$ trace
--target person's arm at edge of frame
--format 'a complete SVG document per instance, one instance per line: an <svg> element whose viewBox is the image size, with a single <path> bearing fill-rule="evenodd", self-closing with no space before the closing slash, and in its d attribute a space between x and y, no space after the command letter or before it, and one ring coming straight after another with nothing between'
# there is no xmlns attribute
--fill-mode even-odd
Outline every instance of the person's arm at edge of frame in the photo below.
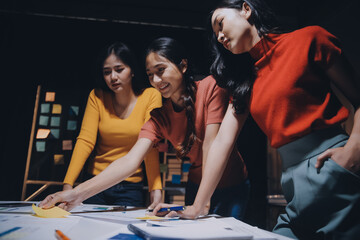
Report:
<svg viewBox="0 0 360 240"><path fill-rule="evenodd" d="M204 169L202 179L193 205L186 208L183 212L179 214L181 218L185 218L194 219L200 215L201 215L206 205L210 199L217 185L221 178L226 166L228 159L235 144L238 136L248 116L248 110L244 113L239 115L234 112L232 104L229 104L228 108L222 123L221 123L219 131L216 137L212 143L207 155L206 165Z"/></svg>
<svg viewBox="0 0 360 240"><path fill-rule="evenodd" d="M47 196L39 205L40 207L49 208L53 206L57 203L66 203L61 206L66 210L70 210L81 203L84 200L108 188L125 179L133 173L139 167L147 152L153 147L153 142L146 138L140 138L129 152L128 154L123 157L118 159L112 163L103 171L99 174L71 190L63 191Z"/></svg>
<svg viewBox="0 0 360 240"><path fill-rule="evenodd" d="M345 57L342 54L326 72L334 85L351 104L354 108L354 124L348 141L344 147L325 150L325 152L319 155L316 166L315 167L320 169L329 157L343 167L353 172L358 172L360 169L360 93L360 79L351 65Z"/></svg>

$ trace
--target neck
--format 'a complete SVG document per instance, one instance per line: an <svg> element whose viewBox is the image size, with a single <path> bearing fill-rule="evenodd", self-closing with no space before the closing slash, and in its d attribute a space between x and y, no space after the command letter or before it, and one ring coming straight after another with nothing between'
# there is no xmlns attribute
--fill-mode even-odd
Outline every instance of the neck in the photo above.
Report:
<svg viewBox="0 0 360 240"><path fill-rule="evenodd" d="M135 94L132 90L128 91L123 91L120 93L115 93L114 96L114 102L115 102L117 106L125 107L132 103L134 100L135 102L137 98Z"/></svg>
<svg viewBox="0 0 360 240"><path fill-rule="evenodd" d="M261 39L261 37L260 37L256 28L254 24L251 29L251 40L249 44L250 45L248 51L250 51Z"/></svg>

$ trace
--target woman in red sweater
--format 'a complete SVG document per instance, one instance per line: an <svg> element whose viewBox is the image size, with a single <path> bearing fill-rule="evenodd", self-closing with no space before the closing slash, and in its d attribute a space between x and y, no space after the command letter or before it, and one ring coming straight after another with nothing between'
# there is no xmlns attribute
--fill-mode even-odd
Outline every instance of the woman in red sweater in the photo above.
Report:
<svg viewBox="0 0 360 240"><path fill-rule="evenodd" d="M288 33L277 34L274 16L261 0L224 0L211 14L211 25L213 32L213 46L216 54L211 70L219 85L232 91L232 103L228 108L218 134L209 151L207 161L202 180L195 202L182 213L182 217L193 218L199 215L212 193L222 173L231 149L249 113L268 137L272 146L278 149L283 161L282 188L287 202L286 213L280 216L274 232L294 238L309 239L358 239L360 228L360 178L358 174L360 167L360 82L354 71L343 57L338 40L324 29L316 26L308 27ZM350 137L340 128L340 123L347 119L349 112L339 101L331 89L331 85L335 85L350 102L354 108L354 125ZM155 209L165 206L160 204Z"/></svg>

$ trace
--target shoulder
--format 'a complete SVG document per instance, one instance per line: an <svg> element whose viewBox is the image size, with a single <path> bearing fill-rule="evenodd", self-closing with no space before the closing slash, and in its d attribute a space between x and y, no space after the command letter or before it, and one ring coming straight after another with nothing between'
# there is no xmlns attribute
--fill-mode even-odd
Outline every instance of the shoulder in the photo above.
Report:
<svg viewBox="0 0 360 240"><path fill-rule="evenodd" d="M211 74L203 79L196 82L197 86L197 94L205 94L205 95L222 92L226 93L226 90L218 86L215 79Z"/></svg>
<svg viewBox="0 0 360 240"><path fill-rule="evenodd" d="M196 81L197 88L198 92L199 90L201 91L206 90L213 89L217 86L216 81L212 75L210 75L198 81Z"/></svg>
<svg viewBox="0 0 360 240"><path fill-rule="evenodd" d="M289 37L298 41L320 42L327 41L330 39L336 39L336 37L323 28L319 26L309 26L294 31L290 33L289 32Z"/></svg>
<svg viewBox="0 0 360 240"><path fill-rule="evenodd" d="M161 98L161 95L159 91L154 88L150 87L151 88L146 88L139 96L139 97L146 98L152 98L156 97L157 98Z"/></svg>

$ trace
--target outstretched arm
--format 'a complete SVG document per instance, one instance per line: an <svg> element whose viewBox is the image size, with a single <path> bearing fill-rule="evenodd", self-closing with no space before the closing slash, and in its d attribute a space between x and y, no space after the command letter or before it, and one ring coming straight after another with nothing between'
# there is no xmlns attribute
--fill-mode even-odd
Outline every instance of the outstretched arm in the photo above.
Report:
<svg viewBox="0 0 360 240"><path fill-rule="evenodd" d="M53 206L57 203L62 203L60 206L66 210L70 210L80 203L84 200L112 186L125 179L133 173L134 173L141 163L145 156L148 151L152 148L153 144L151 140L144 138L140 138L129 152L128 154L110 164L106 169L96 176L83 183L79 185L75 188L71 190L59 192L50 195L45 198L39 205L41 207L48 208Z"/></svg>
<svg viewBox="0 0 360 240"><path fill-rule="evenodd" d="M316 167L320 169L324 162L324 161L330 158L335 161L340 165L349 170L353 172L356 172L360 170L360 80L359 78L350 64L344 56L341 56L330 68L326 70L327 75L331 78L333 84L351 104L354 109L354 123L350 137L347 143L344 147L338 148L330 149L319 155Z"/></svg>

